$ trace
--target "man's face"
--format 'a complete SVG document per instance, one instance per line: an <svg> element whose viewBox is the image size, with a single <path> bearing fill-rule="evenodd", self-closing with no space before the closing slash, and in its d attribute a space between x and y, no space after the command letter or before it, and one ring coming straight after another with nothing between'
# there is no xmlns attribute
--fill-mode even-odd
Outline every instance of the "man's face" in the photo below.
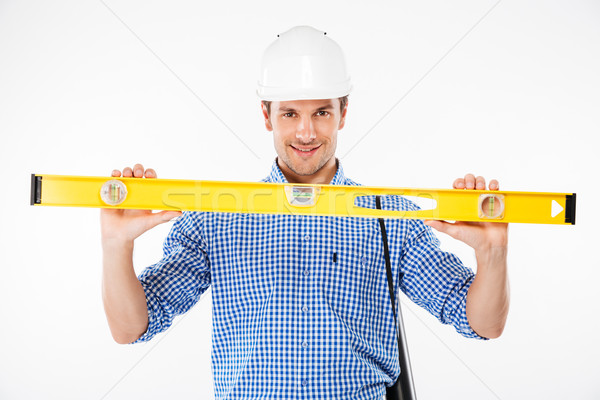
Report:
<svg viewBox="0 0 600 400"><path fill-rule="evenodd" d="M346 110L341 114L339 99L312 100L276 101L271 102L271 109L270 118L267 112L266 107L263 103L263 114L267 130L273 131L274 144L279 159L294 173L305 176L314 174L322 168L334 155L337 143L337 132L344 127Z"/></svg>

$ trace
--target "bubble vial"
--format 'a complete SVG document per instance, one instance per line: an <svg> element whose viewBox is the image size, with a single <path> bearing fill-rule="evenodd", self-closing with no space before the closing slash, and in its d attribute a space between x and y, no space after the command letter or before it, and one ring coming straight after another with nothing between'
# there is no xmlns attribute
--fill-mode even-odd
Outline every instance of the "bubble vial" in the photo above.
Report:
<svg viewBox="0 0 600 400"><path fill-rule="evenodd" d="M121 204L125 199L127 195L127 190L125 184L119 180L114 179L106 182L102 185L100 192L100 197L107 205L114 206Z"/></svg>

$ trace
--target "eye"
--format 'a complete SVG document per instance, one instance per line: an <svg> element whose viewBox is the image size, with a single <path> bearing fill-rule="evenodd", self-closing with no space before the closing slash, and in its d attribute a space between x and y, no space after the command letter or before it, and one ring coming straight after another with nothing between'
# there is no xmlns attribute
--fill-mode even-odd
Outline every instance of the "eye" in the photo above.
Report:
<svg viewBox="0 0 600 400"><path fill-rule="evenodd" d="M293 117L294 113L292 112L289 112L282 114L284 116L282 117L289 118Z"/></svg>
<svg viewBox="0 0 600 400"><path fill-rule="evenodd" d="M329 115L329 112L322 110L321 110L317 112L317 115L321 116L325 116Z"/></svg>

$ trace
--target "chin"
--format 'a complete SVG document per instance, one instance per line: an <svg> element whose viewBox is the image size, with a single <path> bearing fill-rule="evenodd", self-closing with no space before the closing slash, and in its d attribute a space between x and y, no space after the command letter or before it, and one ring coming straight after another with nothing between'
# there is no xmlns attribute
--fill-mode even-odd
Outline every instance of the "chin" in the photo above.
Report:
<svg viewBox="0 0 600 400"><path fill-rule="evenodd" d="M308 176L316 173L326 164L329 159L327 149L322 146L315 155L309 159L298 157L292 149L287 149L279 154L286 156L284 157L278 156L291 171L300 176Z"/></svg>
<svg viewBox="0 0 600 400"><path fill-rule="evenodd" d="M291 170L298 175L304 176L311 175L317 172L319 168L317 163L315 163L311 165L299 165L293 164Z"/></svg>

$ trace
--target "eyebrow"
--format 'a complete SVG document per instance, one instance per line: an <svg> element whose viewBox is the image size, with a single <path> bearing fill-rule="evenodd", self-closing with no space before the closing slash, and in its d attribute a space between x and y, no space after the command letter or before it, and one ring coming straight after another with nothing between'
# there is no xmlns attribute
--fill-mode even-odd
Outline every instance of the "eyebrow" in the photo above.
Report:
<svg viewBox="0 0 600 400"><path fill-rule="evenodd" d="M297 110L293 108L289 107L279 107L279 110L277 111L290 112L296 112ZM317 108L315 111L326 110L330 109L334 109L334 107L330 104Z"/></svg>

